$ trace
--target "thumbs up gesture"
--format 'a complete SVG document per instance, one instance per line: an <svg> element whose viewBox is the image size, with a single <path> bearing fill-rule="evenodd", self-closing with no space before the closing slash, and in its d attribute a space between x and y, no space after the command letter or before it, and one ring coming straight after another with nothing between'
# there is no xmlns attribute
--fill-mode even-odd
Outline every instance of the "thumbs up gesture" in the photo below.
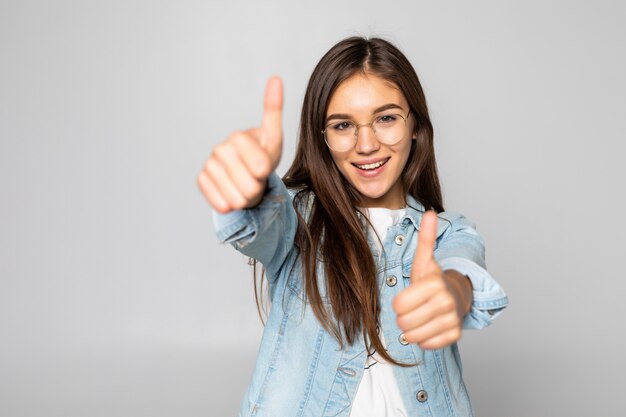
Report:
<svg viewBox="0 0 626 417"><path fill-rule="evenodd" d="M439 349L458 341L461 337L463 319L471 307L472 297L472 286L468 278L456 271L450 270L442 271L435 259L433 254L435 246L437 223L437 215L431 211L425 213L421 222L418 238L418 243L412 265L410 285L399 294L393 301L393 307L397 315L397 324L404 333L405 339L411 343L417 343L423 349Z"/></svg>
<svg viewBox="0 0 626 417"><path fill-rule="evenodd" d="M266 186L267 177L273 172L279 163L282 152L282 122L283 88L281 78L273 77L268 80L265 93L263 119L260 127L233 133L226 140L215 147L197 178L198 186L210 204L220 213L225 213L235 210L256 206L262 199Z"/></svg>

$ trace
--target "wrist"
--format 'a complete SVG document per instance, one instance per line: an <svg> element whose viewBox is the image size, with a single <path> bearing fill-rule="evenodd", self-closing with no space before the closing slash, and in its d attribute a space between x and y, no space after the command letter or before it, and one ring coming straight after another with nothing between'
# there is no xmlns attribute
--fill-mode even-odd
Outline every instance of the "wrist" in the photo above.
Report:
<svg viewBox="0 0 626 417"><path fill-rule="evenodd" d="M471 309L473 298L473 287L470 279L466 276L455 270L443 270L443 275L456 298L460 316L463 317L468 314Z"/></svg>

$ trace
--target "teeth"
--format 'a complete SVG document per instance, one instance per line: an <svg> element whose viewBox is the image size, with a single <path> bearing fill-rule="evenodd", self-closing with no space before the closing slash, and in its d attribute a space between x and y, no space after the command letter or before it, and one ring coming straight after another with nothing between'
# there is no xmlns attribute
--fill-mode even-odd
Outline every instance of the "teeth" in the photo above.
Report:
<svg viewBox="0 0 626 417"><path fill-rule="evenodd" d="M374 163L362 165L359 165L355 164L359 169L370 170L375 169L381 166L385 163L387 162L387 160L384 160Z"/></svg>

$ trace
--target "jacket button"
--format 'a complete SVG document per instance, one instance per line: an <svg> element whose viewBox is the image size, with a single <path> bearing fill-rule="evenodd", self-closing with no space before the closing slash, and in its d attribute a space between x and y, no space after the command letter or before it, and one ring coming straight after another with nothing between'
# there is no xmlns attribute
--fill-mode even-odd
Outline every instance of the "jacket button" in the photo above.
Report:
<svg viewBox="0 0 626 417"><path fill-rule="evenodd" d="M396 285L397 284L397 280L396 276L392 275L391 275L386 278L386 282L389 287L392 287Z"/></svg>
<svg viewBox="0 0 626 417"><path fill-rule="evenodd" d="M404 335L404 333L401 333L398 339L400 343L401 344L406 346L407 344L408 346L408 341L406 339Z"/></svg>
<svg viewBox="0 0 626 417"><path fill-rule="evenodd" d="M421 390L417 392L416 397L418 401L422 403L426 401L427 401L428 397L427 391Z"/></svg>
<svg viewBox="0 0 626 417"><path fill-rule="evenodd" d="M405 239L405 236L403 235L396 235L395 238L395 243L400 246L401 245L402 245Z"/></svg>

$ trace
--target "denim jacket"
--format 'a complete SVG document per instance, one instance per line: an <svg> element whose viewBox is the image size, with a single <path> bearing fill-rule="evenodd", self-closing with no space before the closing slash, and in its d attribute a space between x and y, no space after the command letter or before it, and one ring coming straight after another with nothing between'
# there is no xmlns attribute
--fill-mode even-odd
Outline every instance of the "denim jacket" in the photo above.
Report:
<svg viewBox="0 0 626 417"><path fill-rule="evenodd" d="M323 328L303 295L303 280L302 267L293 244L298 220L292 204L293 195L275 173L268 180L268 192L260 204L252 209L236 211L223 215L215 213L214 220L219 239L232 245L242 253L260 261L265 267L272 304L263 334L252 379L242 403L239 416L276 417L294 417L349 416L352 402L362 376L368 353L361 336L351 345L344 343L343 347ZM397 324L392 305L393 298L410 283L410 273L423 207L409 195L407 212L400 223L390 228L383 242L385 259L380 259L374 242L369 242L377 265L381 302L380 323L390 356L401 362L416 364L410 367L394 366L394 372L407 412L413 416L472 416L473 412L464 382L457 344L436 350L421 350L417 344L407 344ZM489 325L508 303L505 293L485 269L483 241L469 221L459 214L444 212L438 215L439 220L434 255L443 270L454 269L469 277L473 286L473 304L463 323L463 328L481 328ZM324 302L325 289L320 288Z"/></svg>

